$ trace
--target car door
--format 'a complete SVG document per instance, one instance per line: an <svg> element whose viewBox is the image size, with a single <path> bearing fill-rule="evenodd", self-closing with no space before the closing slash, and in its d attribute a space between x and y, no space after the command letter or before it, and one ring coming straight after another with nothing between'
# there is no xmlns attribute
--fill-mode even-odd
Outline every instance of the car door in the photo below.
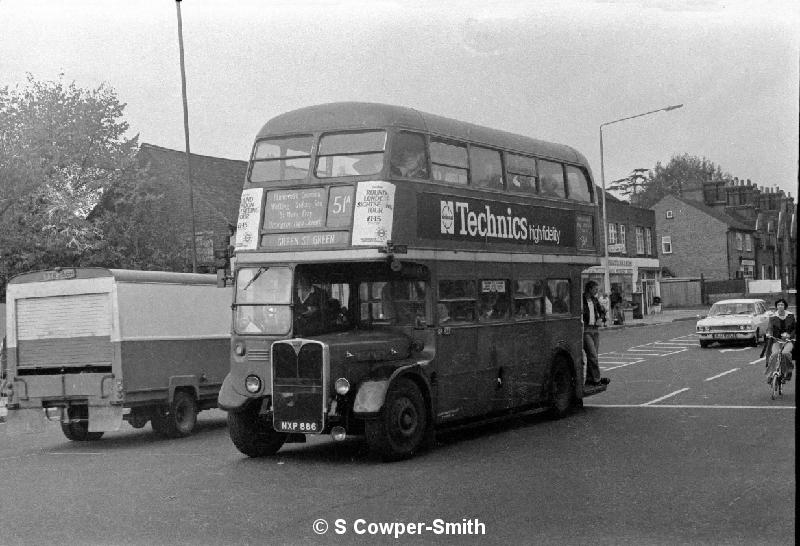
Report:
<svg viewBox="0 0 800 546"><path fill-rule="evenodd" d="M763 335L767 333L768 331L769 320L771 315L766 306L764 302L756 302L756 316L757 326Z"/></svg>

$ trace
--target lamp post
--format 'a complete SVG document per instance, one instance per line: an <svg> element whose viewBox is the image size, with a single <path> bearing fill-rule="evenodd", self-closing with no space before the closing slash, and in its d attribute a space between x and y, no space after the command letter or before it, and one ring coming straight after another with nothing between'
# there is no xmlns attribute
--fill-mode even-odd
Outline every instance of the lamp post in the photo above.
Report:
<svg viewBox="0 0 800 546"><path fill-rule="evenodd" d="M604 274L604 293L610 293L609 259L608 250L608 240L607 233L608 229L606 205L606 187L604 173L604 157L603 134L603 127L613 124L632 119L660 112L665 112L680 108L684 105L678 104L619 119L600 124L600 149L601 171L602 197L602 215L604 243L604 262L603 266Z"/></svg>
<svg viewBox="0 0 800 546"><path fill-rule="evenodd" d="M191 241L192 263L192 272L197 273L196 233L195 216L193 198L193 189L191 168L190 151L188 111L184 55L181 11L180 4L181 0L176 0L179 46L183 107L185 140L186 158L187 180L189 191L189 199L191 222Z"/></svg>

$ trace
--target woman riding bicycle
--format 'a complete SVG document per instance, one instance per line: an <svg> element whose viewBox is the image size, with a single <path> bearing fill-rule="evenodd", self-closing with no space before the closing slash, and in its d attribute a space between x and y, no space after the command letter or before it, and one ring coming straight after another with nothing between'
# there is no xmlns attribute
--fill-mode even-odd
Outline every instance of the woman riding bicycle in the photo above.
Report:
<svg viewBox="0 0 800 546"><path fill-rule="evenodd" d="M796 320L794 316L786 310L787 306L786 300L781 298L775 301L776 312L770 319L768 327L768 335L764 350L762 354L766 354L766 362L767 374L770 374L770 362L778 363L780 358L771 359L771 357L779 352L790 352L791 358L786 360L787 371L785 373L784 381L790 381L793 369L793 362L796 358L796 354L794 345L787 349L779 344L775 343L775 339L788 338L794 338L796 327Z"/></svg>

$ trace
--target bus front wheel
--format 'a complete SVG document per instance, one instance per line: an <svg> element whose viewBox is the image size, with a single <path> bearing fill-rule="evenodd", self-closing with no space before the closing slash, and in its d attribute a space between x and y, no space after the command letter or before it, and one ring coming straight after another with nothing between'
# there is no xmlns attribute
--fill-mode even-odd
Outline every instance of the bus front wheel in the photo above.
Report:
<svg viewBox="0 0 800 546"><path fill-rule="evenodd" d="M387 394L383 408L379 417L365 421L365 433L368 445L373 452L387 461L399 460L410 456L418 450L425 442L429 425L425 402L418 386L411 380L404 378L399 378L391 385Z"/></svg>
<svg viewBox="0 0 800 546"><path fill-rule="evenodd" d="M258 414L258 405L238 412L228 412L227 420L229 435L236 448L242 453L253 458L273 455L285 444L288 434L275 431L270 421Z"/></svg>

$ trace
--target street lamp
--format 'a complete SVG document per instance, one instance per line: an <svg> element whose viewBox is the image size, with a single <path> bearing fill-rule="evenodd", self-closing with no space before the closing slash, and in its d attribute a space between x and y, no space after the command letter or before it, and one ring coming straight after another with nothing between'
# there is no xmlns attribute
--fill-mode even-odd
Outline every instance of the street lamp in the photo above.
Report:
<svg viewBox="0 0 800 546"><path fill-rule="evenodd" d="M604 293L609 294L610 290L608 243L607 233L608 229L606 205L606 187L604 173L603 127L608 125L660 112L665 112L681 108L684 104L678 104L619 119L600 124L600 148L601 170L602 198L602 213L604 244L604 262L603 266L604 272Z"/></svg>
<svg viewBox="0 0 800 546"><path fill-rule="evenodd" d="M189 133L188 108L187 100L185 68L181 10L180 5L181 0L176 0L179 45L180 65L184 122L185 143L186 155L187 182L189 191L189 201L191 221L191 243L192 265L192 272L196 274L197 270L196 230L192 178Z"/></svg>

